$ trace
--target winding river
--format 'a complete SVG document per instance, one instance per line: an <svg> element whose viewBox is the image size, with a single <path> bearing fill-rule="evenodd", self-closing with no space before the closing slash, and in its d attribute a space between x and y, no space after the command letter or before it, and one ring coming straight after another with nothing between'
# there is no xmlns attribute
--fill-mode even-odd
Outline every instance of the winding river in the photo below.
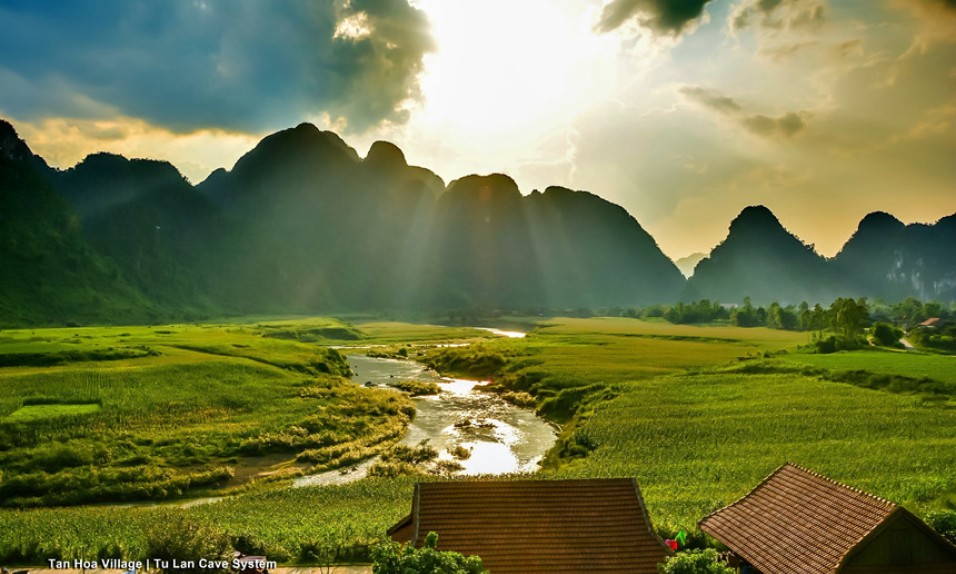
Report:
<svg viewBox="0 0 956 574"><path fill-rule="evenodd" d="M438 395L413 398L417 412L400 444L415 445L424 440L439 452L439 459L452 459L449 449L460 446L472 451L469 459L458 461L464 468L459 474L471 475L533 472L544 455L555 444L557 429L529 409L513 406L495 395L481 391L482 381L443 377L414 361L374 358L359 354L349 354L348 359L353 372L352 383L394 390L389 384L404 380L436 382L442 391ZM375 458L347 468L301 477L294 482L296 486L339 484L364 477Z"/></svg>
<svg viewBox="0 0 956 574"><path fill-rule="evenodd" d="M352 348L347 356L353 375L353 384L379 388L389 392L401 392L389 385L404 380L428 381L437 383L441 390L438 395L413 398L417 412L400 444L415 445L425 441L439 452L439 459L452 459L449 449L460 446L470 450L471 454L466 460L454 459L464 468L456 474L466 475L535 472L540 461L556 441L558 428L535 414L533 410L511 405L496 395L482 391L479 387L488 382L444 377L415 361L367 357L365 349ZM364 478L378 456L354 465L326 472L299 477L292 482L292 487L342 484ZM185 507L219 501L226 497L214 496L165 501L146 501L107 505L118 507L172 505ZM500 336L523 337L522 332L485 329Z"/></svg>

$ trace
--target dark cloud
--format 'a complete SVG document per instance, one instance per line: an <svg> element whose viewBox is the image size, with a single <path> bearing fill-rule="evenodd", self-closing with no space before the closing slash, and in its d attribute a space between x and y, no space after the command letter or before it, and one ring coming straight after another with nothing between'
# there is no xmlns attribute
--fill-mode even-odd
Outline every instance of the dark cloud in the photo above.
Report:
<svg viewBox="0 0 956 574"><path fill-rule="evenodd" d="M791 112L776 118L758 114L746 114L743 109L734 99L724 96L718 92L697 86L688 86L680 89L680 93L692 101L710 110L731 118L739 125L753 134L768 138L790 138L802 132L806 126L806 119L810 115L804 112Z"/></svg>
<svg viewBox="0 0 956 574"><path fill-rule="evenodd" d="M6 86L0 100L0 111L25 120L53 116L89 118L114 113L136 117L179 132L209 127L243 131L261 131L294 124L305 116L328 112L333 119L344 118L350 131L361 131L385 120L402 124L408 116L398 108L403 101L419 96L417 80L424 54L434 48L425 15L402 0L293 0L277 2L250 0L67 0L62 2L5 0L0 6L0 80ZM342 31L342 22L359 22L358 29Z"/></svg>
<svg viewBox="0 0 956 574"><path fill-rule="evenodd" d="M806 124L800 114L791 112L778 118L774 118L761 115L752 115L741 118L740 122L743 127L755 134L764 137L780 137L789 138L804 130Z"/></svg>
<svg viewBox="0 0 956 574"><path fill-rule="evenodd" d="M924 3L935 4L941 5L946 8L956 11L956 0L923 0Z"/></svg>
<svg viewBox="0 0 956 574"><path fill-rule="evenodd" d="M822 0L749 0L739 5L730 16L731 29L737 31L753 25L764 29L773 30L808 28L817 26L826 20L828 11L826 2Z"/></svg>
<svg viewBox="0 0 956 574"><path fill-rule="evenodd" d="M603 8L595 30L601 33L609 32L619 27L632 18L637 20L641 25L662 34L679 34L686 26L695 21L703 14L704 6L713 0L613 0Z"/></svg>
<svg viewBox="0 0 956 574"><path fill-rule="evenodd" d="M736 114L741 112L742 108L731 98L722 95L717 92L696 86L688 86L680 89L680 92L689 98L702 105L715 111L727 114Z"/></svg>

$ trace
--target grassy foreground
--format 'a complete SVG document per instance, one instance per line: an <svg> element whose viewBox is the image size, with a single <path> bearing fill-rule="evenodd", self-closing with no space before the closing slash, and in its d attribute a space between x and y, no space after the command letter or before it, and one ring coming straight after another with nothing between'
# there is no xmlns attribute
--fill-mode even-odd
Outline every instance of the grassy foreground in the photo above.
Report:
<svg viewBox="0 0 956 574"><path fill-rule="evenodd" d="M561 438L539 477L636 476L641 484L653 521L664 528L689 527L709 512L740 497L776 467L789 460L900 503L919 513L956 504L956 409L948 389L954 383L950 357L871 351L823 356L794 353L807 334L756 328L682 326L626 319L552 319L526 339L493 339L469 347L432 350L427 360L447 372L491 376L503 390L530 392L540 412L566 423ZM0 511L0 561L37 563L48 557L143 556L147 532L176 514L224 530L238 549L287 561L309 561L322 544L362 545L383 537L385 529L409 511L412 479L376 479L335 487L250 492L213 504L182 508L50 508ZM441 336L440 328L378 325L349 334L367 342L375 328L377 340L396 345L420 329L418 342ZM324 327L276 324L267 327L244 326L255 333L283 333L265 344L291 343L297 349L315 349L304 337L329 342L310 330ZM866 388L867 377L841 375L857 371L897 377L916 386ZM262 349L250 366L265 368L273 350ZM318 377L287 368L274 371L284 376ZM165 354L131 361L162 361ZM939 383L927 391L922 378ZM241 352L258 354L253 346Z"/></svg>
<svg viewBox="0 0 956 574"><path fill-rule="evenodd" d="M372 325L369 333L329 319L302 319L241 325L176 325L160 327L90 328L2 331L0 340L0 506L19 507L162 499L209 489L243 486L254 478L288 476L315 467L330 468L362 458L401 437L415 409L402 395L357 387L348 382L349 369L344 355L321 344L393 341L397 337L454 339L488 334L474 330L394 325L386 337L375 336L388 330Z"/></svg>

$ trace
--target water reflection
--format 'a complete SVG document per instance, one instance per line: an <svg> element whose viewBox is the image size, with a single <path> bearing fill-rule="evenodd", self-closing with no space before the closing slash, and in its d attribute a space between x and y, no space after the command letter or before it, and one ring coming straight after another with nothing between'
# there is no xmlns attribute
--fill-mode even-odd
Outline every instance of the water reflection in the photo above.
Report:
<svg viewBox="0 0 956 574"><path fill-rule="evenodd" d="M450 460L454 458L450 451L459 445L471 451L470 457L464 460L456 460L463 468L461 475L495 474L536 471L539 461L556 440L556 427L536 416L531 410L510 405L495 395L482 392L479 387L487 382L442 377L414 361L374 358L356 354L347 356L354 374L352 381L361 385L391 388L387 385L404 379L436 382L443 392L438 395L415 398L417 413L401 443L414 446L427 438L429 445L439 451L439 459ZM295 485L336 484L364 477L373 462L367 461L343 472L338 470L298 479Z"/></svg>

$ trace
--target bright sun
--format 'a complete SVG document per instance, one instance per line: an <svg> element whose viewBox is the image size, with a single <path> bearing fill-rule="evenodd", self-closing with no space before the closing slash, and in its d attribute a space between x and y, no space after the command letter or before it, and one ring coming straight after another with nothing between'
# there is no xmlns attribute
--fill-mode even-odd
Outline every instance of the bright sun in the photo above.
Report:
<svg viewBox="0 0 956 574"><path fill-rule="evenodd" d="M438 47L437 53L429 57L421 84L425 100L423 114L434 124L468 138L476 149L492 145L518 149L539 141L586 104L609 97L614 87L614 42L592 33L589 27L592 21L580 6L543 0L482 0L420 0L414 4L428 13Z"/></svg>

